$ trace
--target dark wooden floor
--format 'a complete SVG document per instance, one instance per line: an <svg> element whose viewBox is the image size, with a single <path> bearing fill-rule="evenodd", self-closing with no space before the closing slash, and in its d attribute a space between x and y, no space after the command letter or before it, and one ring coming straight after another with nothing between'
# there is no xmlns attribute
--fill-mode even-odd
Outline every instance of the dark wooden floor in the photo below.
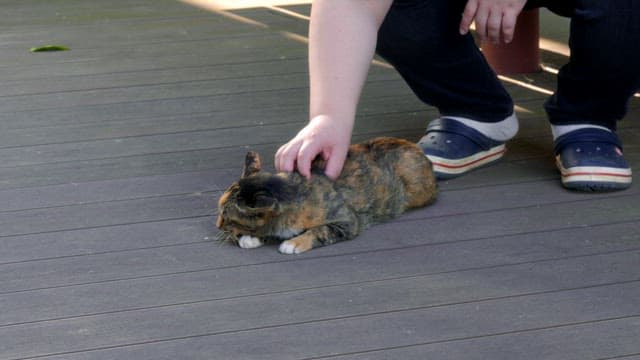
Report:
<svg viewBox="0 0 640 360"><path fill-rule="evenodd" d="M517 103L522 126L503 163L442 184L438 203L372 229L355 240L294 256L280 255L275 247L245 250L215 242L215 202L221 191L239 174L246 149L259 150L271 168L273 152L307 121L306 45L295 35L306 36L306 21L261 7L216 14L170 0L24 0L3 2L0 29L0 359L318 359L640 359L640 187L609 194L579 194L561 189L551 154L551 137L541 105L547 95L511 82L505 83ZM382 134L418 139L427 121L437 114L417 101L394 71L375 64L365 87L354 141ZM627 159L640 170L640 99L635 98L621 131ZM544 15L543 34L564 42L567 21ZM513 78L546 89L553 89L554 75L545 73ZM68 45L70 52L32 54L28 48L51 43ZM544 64L557 68L567 59L544 50ZM307 5L286 8L305 15Z"/></svg>

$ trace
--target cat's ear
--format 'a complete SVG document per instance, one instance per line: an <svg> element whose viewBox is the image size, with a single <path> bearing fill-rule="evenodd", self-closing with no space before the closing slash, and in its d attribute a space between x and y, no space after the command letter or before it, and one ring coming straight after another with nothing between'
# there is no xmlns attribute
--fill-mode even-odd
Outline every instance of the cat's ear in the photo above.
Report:
<svg viewBox="0 0 640 360"><path fill-rule="evenodd" d="M245 164L243 172L241 177L244 178L253 175L261 170L261 163L259 155L253 151L249 151L246 155L245 160Z"/></svg>

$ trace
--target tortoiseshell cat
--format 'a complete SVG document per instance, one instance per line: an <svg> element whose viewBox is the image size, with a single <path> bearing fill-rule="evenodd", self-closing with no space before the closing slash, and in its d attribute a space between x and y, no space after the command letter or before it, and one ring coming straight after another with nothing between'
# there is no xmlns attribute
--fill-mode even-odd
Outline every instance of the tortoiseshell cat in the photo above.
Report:
<svg viewBox="0 0 640 360"><path fill-rule="evenodd" d="M375 139L351 146L341 174L334 183L322 173L325 163L320 157L313 162L311 179L307 179L296 172L272 174L262 171L259 156L254 152L249 152L246 157L244 170L240 180L232 184L220 197L217 226L221 231L221 238L234 241L244 248L260 247L267 239L285 240L280 244L279 251L287 254L300 253L315 247L351 239L372 223L388 220L411 208L421 207L435 201L436 183L430 162L417 145L405 140L387 137Z"/></svg>

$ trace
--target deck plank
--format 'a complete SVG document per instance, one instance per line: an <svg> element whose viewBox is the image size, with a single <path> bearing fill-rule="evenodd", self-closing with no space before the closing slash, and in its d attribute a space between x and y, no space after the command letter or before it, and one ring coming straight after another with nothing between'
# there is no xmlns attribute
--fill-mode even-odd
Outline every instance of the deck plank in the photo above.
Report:
<svg viewBox="0 0 640 360"><path fill-rule="evenodd" d="M379 292L388 294L381 297L399 296L393 301L378 303L378 299L361 296L357 306L364 308L375 305L402 308L464 302L490 298L622 283L639 280L632 264L637 261L640 251L628 241L619 241L614 244L599 242L580 249L585 230L559 230L566 240L564 247L552 246L560 237L534 233L532 243L519 249L502 250L502 246L527 239L524 235L510 236L495 240L470 240L463 244L445 243L414 247L400 247L375 252L364 248L326 251L323 258L284 259L272 249L251 254L235 249L217 248L224 257L206 261L211 244L199 243L144 250L129 250L130 254L155 258L169 273L65 285L42 284L42 288L26 289L2 294L4 312L0 316L0 327L5 326L132 311L203 303L210 307L219 302L254 301L270 304L278 298L303 294L331 292L332 301L350 303L350 288L398 289ZM119 260L115 253L85 256L95 260L94 268L118 261L132 271L136 261ZM628 224L598 227L591 230L599 234L605 231L615 235L638 228ZM308 304L310 314L320 319L319 312L330 311L325 307ZM446 264L435 261L441 255L460 259ZM483 248L480 258L475 259L470 251ZM239 313L229 318L251 323ZM169 260L179 258L189 263L181 265ZM358 272L350 268L354 261L360 262ZM613 261L621 271L611 271ZM337 305L332 311L346 312ZM198 256L200 262L198 270L194 265ZM191 266L190 271L184 271L184 266ZM230 286L235 281L243 286ZM531 281L522 282L523 275Z"/></svg>
<svg viewBox="0 0 640 360"><path fill-rule="evenodd" d="M634 340L640 335L638 331L637 318L607 321L531 331L470 339L464 339L448 342L419 345L367 352L342 356L329 356L325 359L346 360L369 359L367 360L395 359L418 360L426 358L433 359L474 359L478 360L491 358L496 359L516 358L525 360L548 359L565 359L569 360L604 359L637 360L640 356L627 356L638 351L637 347L633 345Z"/></svg>
<svg viewBox="0 0 640 360"><path fill-rule="evenodd" d="M365 349L452 341L477 337L538 331L562 326L607 323L624 324L627 331L625 347L617 350L623 353L640 350L640 345L627 342L640 336L639 317L625 315L638 310L638 305L620 299L640 295L640 284L633 286L610 286L493 300L440 307L397 310L362 316L355 315L318 321L259 327L255 329L218 331L211 329L212 322L205 319L198 329L197 318L192 318L185 327L187 331L201 330L206 333L188 337L180 336L153 342L137 338L141 331L123 334L118 327L105 327L105 336L90 337L91 346L98 350L95 354L83 353L80 358L111 358L166 359L179 348L190 359L210 358L213 353L221 358L274 359L298 359L361 351ZM167 328L154 326L155 322L171 322L175 330L184 328L174 322L176 317L189 316L166 309L155 318L128 314L129 329L153 329L159 338ZM20 352L33 356L59 353L72 359L75 351L90 350L79 343L70 345L50 342L40 351L30 346ZM68 334L81 333L85 328L98 329L99 320L89 321L85 324L59 324L58 328ZM298 312L288 304L284 304L281 316L291 318ZM129 344L114 347L105 340L117 338ZM267 316L269 307L250 309ZM46 324L38 328L39 332L51 333ZM12 327L18 334L14 338L30 334ZM486 322L486 313L492 313L492 322ZM512 314L524 314L516 319ZM602 311L593 312L594 306Z"/></svg>

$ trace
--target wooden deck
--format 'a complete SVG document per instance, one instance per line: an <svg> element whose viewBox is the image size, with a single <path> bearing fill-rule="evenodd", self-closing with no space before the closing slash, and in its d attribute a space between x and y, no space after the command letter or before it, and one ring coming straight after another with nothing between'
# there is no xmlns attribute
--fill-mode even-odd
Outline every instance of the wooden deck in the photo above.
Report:
<svg viewBox="0 0 640 360"><path fill-rule="evenodd" d="M609 194L582 194L562 190L553 164L551 137L541 104L555 81L551 73L512 77L538 90L504 79L517 104L522 126L503 163L442 184L437 204L373 228L355 240L293 256L280 255L274 246L249 251L215 242L215 202L221 191L239 174L246 149L259 150L270 166L276 148L288 139L307 121L306 20L261 7L216 14L171 0L23 0L2 2L0 30L0 359L125 359L129 360L292 359L640 359L640 186ZM354 141L382 134L417 139L436 112L418 102L392 68L374 65L364 91ZM635 98L621 131L627 159L640 170L640 99ZM564 42L567 21L543 14L543 36ZM72 51L32 54L28 48L51 43L68 45ZM566 58L544 50L544 63L557 69ZM306 15L309 6L292 6L285 9Z"/></svg>

